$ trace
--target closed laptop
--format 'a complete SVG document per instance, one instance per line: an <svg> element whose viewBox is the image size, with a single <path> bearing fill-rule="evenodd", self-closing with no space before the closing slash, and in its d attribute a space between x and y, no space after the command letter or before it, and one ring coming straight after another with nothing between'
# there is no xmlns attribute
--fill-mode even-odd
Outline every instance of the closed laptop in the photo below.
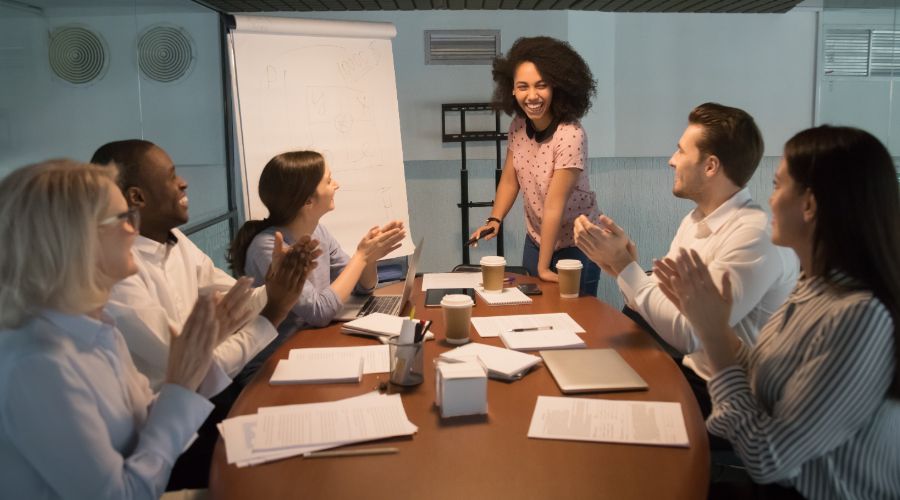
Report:
<svg viewBox="0 0 900 500"><path fill-rule="evenodd" d="M576 349L574 350L543 350L539 352L562 392L567 394L574 393L644 390L648 388L647 384L614 349Z"/></svg>

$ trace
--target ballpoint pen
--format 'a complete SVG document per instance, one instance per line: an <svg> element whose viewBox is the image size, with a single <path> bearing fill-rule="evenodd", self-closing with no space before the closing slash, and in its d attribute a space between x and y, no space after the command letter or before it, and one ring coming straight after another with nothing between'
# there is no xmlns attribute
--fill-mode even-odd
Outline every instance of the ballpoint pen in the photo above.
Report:
<svg viewBox="0 0 900 500"><path fill-rule="evenodd" d="M523 332L543 330L552 330L554 326L551 325L547 326L532 327L522 328L517 328L509 330L511 332Z"/></svg>

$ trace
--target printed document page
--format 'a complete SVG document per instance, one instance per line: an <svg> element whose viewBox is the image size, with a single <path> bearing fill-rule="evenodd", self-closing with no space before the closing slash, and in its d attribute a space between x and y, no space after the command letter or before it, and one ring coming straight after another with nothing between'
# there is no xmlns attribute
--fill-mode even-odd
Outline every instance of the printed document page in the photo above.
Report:
<svg viewBox="0 0 900 500"><path fill-rule="evenodd" d="M532 438L605 442L687 447L689 443L680 403L616 400L539 396L527 435Z"/></svg>
<svg viewBox="0 0 900 500"><path fill-rule="evenodd" d="M582 333L586 331L566 313L550 313L546 314L516 315L475 317L471 317L471 323L481 337L498 337L501 332L527 328L532 330L555 329L567 330L578 333Z"/></svg>
<svg viewBox="0 0 900 500"><path fill-rule="evenodd" d="M273 451L255 451L252 444L256 433L258 414L251 414L226 419L217 425L225 443L227 463L242 467L258 464L342 445L351 443L343 443L295 447ZM377 392L370 392L362 395L338 401L331 404L370 397L384 397Z"/></svg>
<svg viewBox="0 0 900 500"><path fill-rule="evenodd" d="M399 394L381 397L360 398L334 403L317 403L284 407L259 408L259 418L256 433L253 443L254 450L272 450L292 447L365 440L371 440L415 433L416 428L408 420Z"/></svg>

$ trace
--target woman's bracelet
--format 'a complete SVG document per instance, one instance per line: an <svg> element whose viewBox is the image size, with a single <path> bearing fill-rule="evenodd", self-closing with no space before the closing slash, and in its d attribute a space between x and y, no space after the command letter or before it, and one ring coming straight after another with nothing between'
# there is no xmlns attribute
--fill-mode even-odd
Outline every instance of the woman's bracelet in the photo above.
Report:
<svg viewBox="0 0 900 500"><path fill-rule="evenodd" d="M485 222L485 225L489 224L491 222L495 222L499 224L497 225L502 225L502 221L498 218L491 216L492 217L488 217Z"/></svg>

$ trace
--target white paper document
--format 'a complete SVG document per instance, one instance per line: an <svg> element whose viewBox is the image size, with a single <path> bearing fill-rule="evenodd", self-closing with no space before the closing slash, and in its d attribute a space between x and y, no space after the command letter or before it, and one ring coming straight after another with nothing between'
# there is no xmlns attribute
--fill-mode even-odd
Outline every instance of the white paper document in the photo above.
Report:
<svg viewBox="0 0 900 500"><path fill-rule="evenodd" d="M259 408L259 418L253 444L254 450L276 450L290 447L352 442L363 440L372 440L414 433L417 428L408 421L399 394L375 398L368 398L336 403L318 403L285 407L275 407Z"/></svg>
<svg viewBox="0 0 900 500"><path fill-rule="evenodd" d="M489 369L488 377L506 380L512 380L520 378L534 366L542 361L540 357L503 348L475 342L471 342L465 345L441 354L440 359L451 361L461 361L476 357Z"/></svg>
<svg viewBox="0 0 900 500"><path fill-rule="evenodd" d="M250 414L226 419L217 425L225 443L227 463L242 467L259 464L321 450L336 447L332 444L292 448L274 451L254 451L252 443L255 436L258 414ZM369 397L382 397L379 393L375 391L343 400L342 402ZM343 445L352 443L339 443Z"/></svg>
<svg viewBox="0 0 900 500"><path fill-rule="evenodd" d="M259 430L258 426L264 415L271 416L301 412L310 408L339 410L340 409L348 410L370 408L376 412L386 407L390 408L388 419L395 417L402 418L394 426L403 430L402 436L416 433L417 427L408 420L400 402L399 395L389 396L373 392L366 394L333 402L302 404L260 408L257 414L229 418L219 424L218 428L225 442L227 462L241 467L258 464L340 446L357 443L380 438L364 436L357 439L309 445L288 446L276 449L261 449L255 446ZM399 414L396 410L397 405L400 409Z"/></svg>
<svg viewBox="0 0 900 500"><path fill-rule="evenodd" d="M452 288L474 288L480 286L482 282L482 272L474 272L472 273L427 273L423 274L422 287L422 292L429 289Z"/></svg>
<svg viewBox="0 0 900 500"><path fill-rule="evenodd" d="M501 332L527 328L532 329L562 329L584 334L585 330L566 313L549 313L547 314L515 315L476 317L471 317L471 323L481 337L498 337Z"/></svg>
<svg viewBox="0 0 900 500"><path fill-rule="evenodd" d="M500 335L501 340L507 348L519 351L529 351L559 349L573 349L586 347L585 342L575 333L567 329L548 329L543 330L516 332L502 332Z"/></svg>
<svg viewBox="0 0 900 500"><path fill-rule="evenodd" d="M383 345L358 346L346 347L291 349L288 360L302 362L321 360L338 361L361 356L364 360L364 366L363 373L367 374L378 373L385 373L390 371L389 346Z"/></svg>
<svg viewBox="0 0 900 500"><path fill-rule="evenodd" d="M528 433L531 438L621 443L667 446L688 447L689 443L680 403L668 402L654 402L539 396L534 411Z"/></svg>

